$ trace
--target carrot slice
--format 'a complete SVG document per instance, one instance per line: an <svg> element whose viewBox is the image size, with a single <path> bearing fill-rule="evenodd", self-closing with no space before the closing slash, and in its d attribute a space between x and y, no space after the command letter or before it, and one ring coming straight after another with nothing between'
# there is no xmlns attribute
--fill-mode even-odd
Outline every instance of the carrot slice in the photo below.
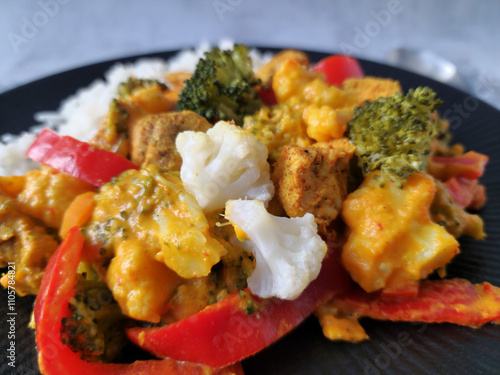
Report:
<svg viewBox="0 0 500 375"><path fill-rule="evenodd" d="M75 226L80 227L84 225L90 218L92 214L95 204L94 198L97 193L90 191L79 195L74 199L64 214L60 231L60 235L63 239L70 229Z"/></svg>

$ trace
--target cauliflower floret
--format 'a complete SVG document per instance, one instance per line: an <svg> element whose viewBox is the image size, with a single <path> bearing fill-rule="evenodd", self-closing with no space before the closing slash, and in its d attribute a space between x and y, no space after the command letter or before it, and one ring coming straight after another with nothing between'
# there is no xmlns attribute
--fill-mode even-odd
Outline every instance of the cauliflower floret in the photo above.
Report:
<svg viewBox="0 0 500 375"><path fill-rule="evenodd" d="M374 171L367 176L362 185L345 199L341 213L344 221L349 228L349 237L342 250L342 262L353 279L368 293L381 289L397 289L412 282L425 278L435 270L446 265L458 252L458 241L442 227L431 220L430 206L437 188L432 178L423 172L413 174L401 189L388 178L384 188L380 187L380 171Z"/></svg>
<svg viewBox="0 0 500 375"><path fill-rule="evenodd" d="M248 285L252 293L263 298L276 297L289 300L297 298L310 282L316 278L320 270L322 261L327 251L327 245L317 233L317 227L313 215L308 213L299 218L290 218L273 216L267 212L262 202L255 200L232 200L226 203L226 217L237 229L237 233L243 231L248 238L244 243L254 255L256 260L256 268L248 279Z"/></svg>
<svg viewBox="0 0 500 375"><path fill-rule="evenodd" d="M207 211L224 208L226 201L239 198L258 199L267 204L274 194L274 186L270 179L270 168L267 162L268 151L266 147L253 136L235 125L221 121L205 133L201 132L186 131L178 135L176 141L176 147L183 159L180 174L184 185L196 198L201 207Z"/></svg>

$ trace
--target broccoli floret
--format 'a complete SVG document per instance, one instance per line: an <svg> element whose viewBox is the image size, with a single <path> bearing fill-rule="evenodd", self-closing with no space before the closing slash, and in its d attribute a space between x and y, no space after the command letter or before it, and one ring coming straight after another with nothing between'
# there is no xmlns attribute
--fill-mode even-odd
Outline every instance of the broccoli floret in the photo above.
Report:
<svg viewBox="0 0 500 375"><path fill-rule="evenodd" d="M162 92L163 91L167 90L167 86L159 81L151 79L140 79L132 77L125 82L122 82L118 87L118 92L119 98L123 99L133 95L138 91L142 89L147 88L154 86L158 86Z"/></svg>
<svg viewBox="0 0 500 375"><path fill-rule="evenodd" d="M380 169L401 188L409 176L416 172L424 170L430 149L431 142L437 131L436 120L430 116L442 102L435 98L436 94L433 90L427 87L419 87L403 95L398 93L390 97L383 98L370 102L366 101L364 106L355 108L353 119L349 123L349 137L355 146L359 164L365 176L374 170ZM379 183L384 184L383 177Z"/></svg>
<svg viewBox="0 0 500 375"><path fill-rule="evenodd" d="M246 46L236 44L232 50L222 50L216 47L205 54L205 58L200 59L191 78L186 81L186 85L181 94L177 106L178 110L191 110L203 116L212 122L219 120L232 120L241 125L245 115L252 114L263 105L255 88L262 83L255 76L252 69L252 62Z"/></svg>
<svg viewBox="0 0 500 375"><path fill-rule="evenodd" d="M67 345L75 352L79 353L82 359L90 361L101 361L108 362L112 360L120 353L126 342L124 331L124 319L120 309L104 282L86 280L82 278L77 284L74 297L69 301L70 316L62 319L61 339L63 343Z"/></svg>

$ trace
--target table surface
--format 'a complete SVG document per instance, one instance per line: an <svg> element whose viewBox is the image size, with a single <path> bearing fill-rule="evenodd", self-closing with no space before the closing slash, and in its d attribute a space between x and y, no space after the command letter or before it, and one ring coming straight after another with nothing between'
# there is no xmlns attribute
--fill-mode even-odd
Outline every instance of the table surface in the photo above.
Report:
<svg viewBox="0 0 500 375"><path fill-rule="evenodd" d="M280 1L246 0L148 0L140 1L126 0L88 1L66 0L1 0L0 8L0 92L64 70L114 58L199 45L203 40L214 44L225 38L251 45L300 48L330 52L342 52L379 62L386 62L390 52L399 47L429 50L453 62L466 83L463 89L500 108L500 22L500 2L495 0L457 0L451 1L419 0L378 0L366 1L344 0Z"/></svg>

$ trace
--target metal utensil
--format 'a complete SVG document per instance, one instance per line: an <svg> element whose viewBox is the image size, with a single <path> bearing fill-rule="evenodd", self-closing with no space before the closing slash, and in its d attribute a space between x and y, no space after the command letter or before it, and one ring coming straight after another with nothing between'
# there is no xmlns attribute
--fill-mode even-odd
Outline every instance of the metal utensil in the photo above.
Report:
<svg viewBox="0 0 500 375"><path fill-rule="evenodd" d="M387 63L403 68L453 86L466 91L470 91L470 87L464 80L459 73L454 63L431 51L427 50L404 48L397 48L389 53L387 57Z"/></svg>

